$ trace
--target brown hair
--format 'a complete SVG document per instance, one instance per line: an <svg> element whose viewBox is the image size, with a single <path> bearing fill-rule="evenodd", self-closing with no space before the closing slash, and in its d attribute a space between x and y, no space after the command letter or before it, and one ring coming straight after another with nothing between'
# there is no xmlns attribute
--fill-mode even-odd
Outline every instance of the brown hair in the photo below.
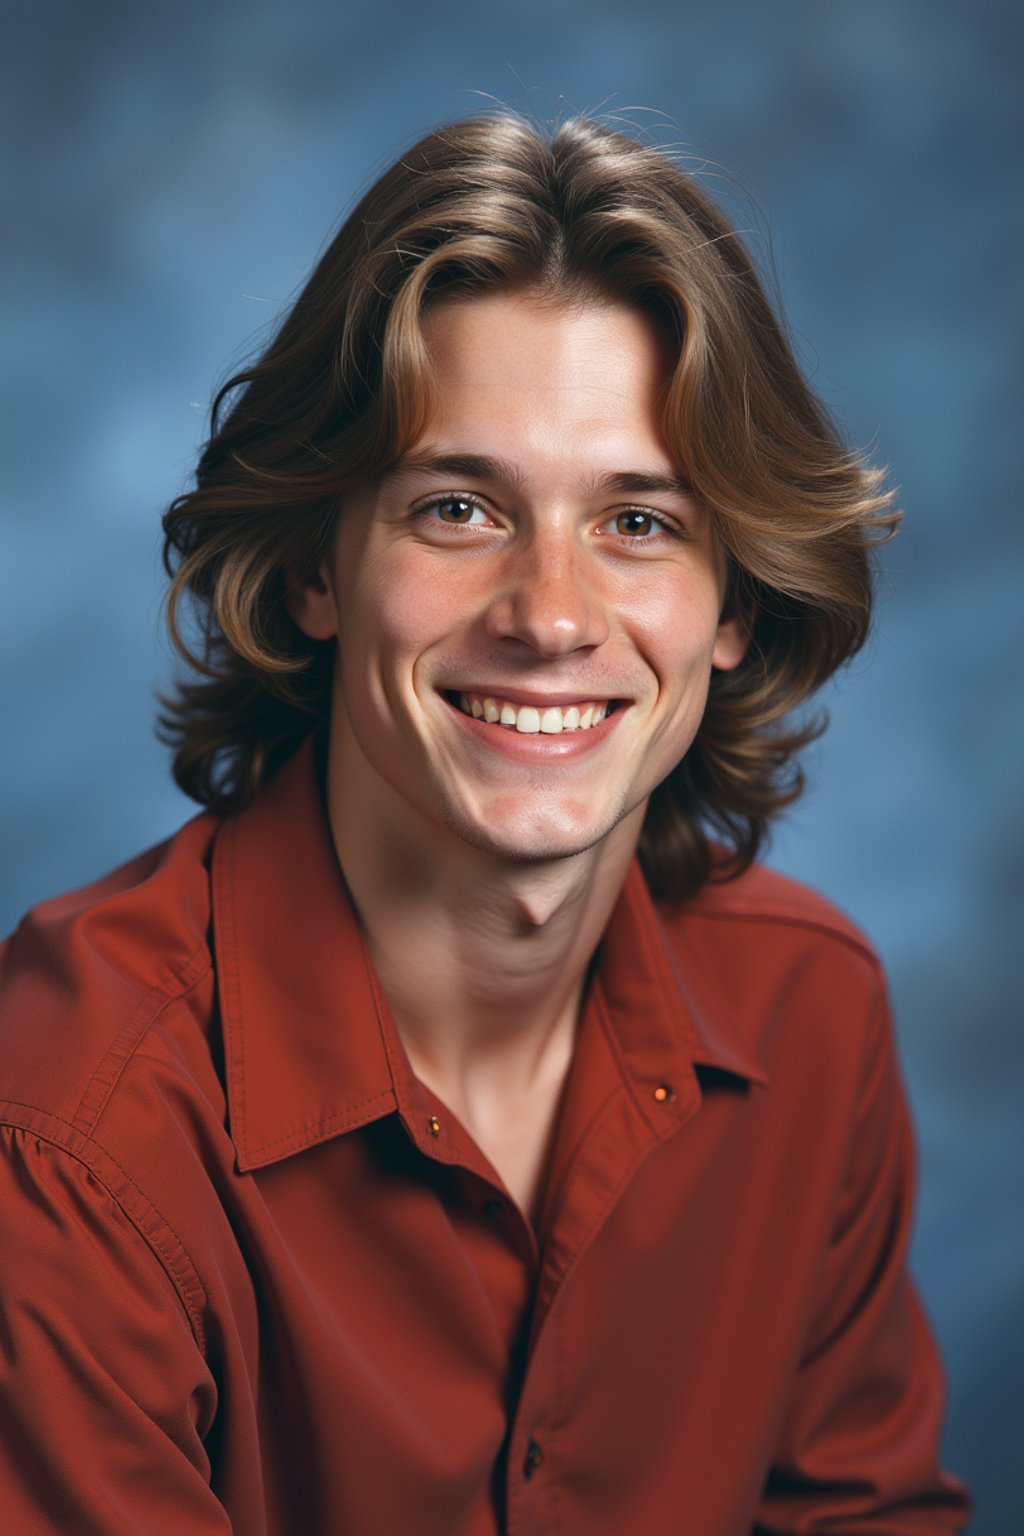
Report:
<svg viewBox="0 0 1024 1536"><path fill-rule="evenodd" d="M180 788L206 806L226 810L243 806L328 711L333 642L312 642L292 623L283 600L286 564L313 568L329 543L347 488L387 467L417 439L428 417L430 382L420 320L430 298L525 286L572 302L591 295L659 308L678 337L678 361L663 405L665 439L712 515L730 563L729 601L749 616L752 644L738 669L712 675L706 713L690 752L651 796L638 851L655 895L680 899L710 875L737 873L755 857L771 816L797 796L804 782L795 756L822 724L785 718L864 643L872 607L869 551L896 523L879 477L848 452L819 402L810 393L740 239L699 185L664 152L588 120L568 120L547 136L512 115L465 120L427 136L379 179L347 219L263 355L220 389L193 491L174 500L164 517L169 623L175 644L200 677L180 682L160 721ZM184 595L193 599L202 641L190 645L177 620ZM716 851L709 830L728 845Z"/></svg>

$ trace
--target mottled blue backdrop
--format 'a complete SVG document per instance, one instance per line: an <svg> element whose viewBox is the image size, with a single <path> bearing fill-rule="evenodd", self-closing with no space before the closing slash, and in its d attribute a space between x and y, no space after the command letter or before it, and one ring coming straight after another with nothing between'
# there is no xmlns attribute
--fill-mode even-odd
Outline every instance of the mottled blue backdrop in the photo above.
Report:
<svg viewBox="0 0 1024 1536"><path fill-rule="evenodd" d="M891 466L909 516L886 556L880 620L871 648L830 693L833 729L811 755L812 790L776 836L773 862L835 896L876 940L890 971L920 1146L921 1190L914 1263L947 1357L951 1394L947 1458L976 1488L981 1536L1018 1531L1024 1419L1024 1282L1021 980L1022 550L1020 426L1022 8L1009 0L720 0L716 3L525 0L515 4L232 0L212 3L7 4L0 98L5 147L0 652L2 687L0 930L33 901L94 876L170 831L190 812L152 735L153 694L172 666L161 632L158 512L187 482L213 386L283 309L346 207L397 152L433 124L498 100L542 118L579 109L617 113L689 146L764 258L770 236L779 283L801 356L850 436Z"/></svg>

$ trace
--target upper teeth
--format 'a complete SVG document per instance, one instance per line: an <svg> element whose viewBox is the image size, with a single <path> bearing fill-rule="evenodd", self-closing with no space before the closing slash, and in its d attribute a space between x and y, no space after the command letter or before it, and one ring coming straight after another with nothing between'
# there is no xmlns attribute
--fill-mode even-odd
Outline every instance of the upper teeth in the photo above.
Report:
<svg viewBox="0 0 1024 1536"><path fill-rule="evenodd" d="M467 714L514 729L523 734L555 734L589 728L601 722L607 716L608 704L587 702L564 707L551 706L541 709L527 705L517 705L505 699L463 693L458 696L459 707Z"/></svg>

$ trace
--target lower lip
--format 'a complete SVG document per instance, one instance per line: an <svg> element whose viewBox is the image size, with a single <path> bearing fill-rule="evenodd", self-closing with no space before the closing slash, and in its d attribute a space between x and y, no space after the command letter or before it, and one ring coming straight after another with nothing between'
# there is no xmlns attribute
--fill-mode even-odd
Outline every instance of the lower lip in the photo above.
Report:
<svg viewBox="0 0 1024 1536"><path fill-rule="evenodd" d="M491 723L467 714L445 697L445 702L472 740L510 759L533 762L574 759L598 748L610 738L629 706L621 704L601 722L588 728L554 734L539 733L521 733L514 727Z"/></svg>

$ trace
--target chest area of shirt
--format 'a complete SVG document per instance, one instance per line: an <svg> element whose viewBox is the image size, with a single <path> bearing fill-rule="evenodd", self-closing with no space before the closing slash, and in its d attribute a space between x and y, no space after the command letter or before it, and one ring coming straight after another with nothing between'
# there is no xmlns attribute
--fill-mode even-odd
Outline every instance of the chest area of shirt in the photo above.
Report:
<svg viewBox="0 0 1024 1536"><path fill-rule="evenodd" d="M784 1378L814 1275L827 1213L829 1180L814 1175L796 1202L786 1194L786 1175L806 1161L795 1152L767 1160L741 1095L724 1090L665 1143L639 1137L635 1107L623 1088L564 1152L539 1259L531 1256L520 1217L480 1167L423 1155L396 1114L313 1150L303 1178L298 1159L263 1173L247 1216L261 1298L260 1399L267 1445L282 1443L292 1419L289 1392L299 1391L314 1432L306 1447L318 1480L338 1477L338 1499L351 1502L363 1468L386 1460L404 1470L394 1487L415 1488L419 1507L442 1507L457 1483L464 1506L485 1496L489 1473L517 1425L543 1441L549 1424L585 1423L584 1445L598 1447L629 1438L640 1420L678 1448L661 1460L674 1468L679 1444L697 1442L711 1423L725 1437L742 1409L752 1444L774 1411L771 1385ZM767 1384L761 1395L747 1390L753 1377ZM593 1391L596 1369L605 1389Z"/></svg>

